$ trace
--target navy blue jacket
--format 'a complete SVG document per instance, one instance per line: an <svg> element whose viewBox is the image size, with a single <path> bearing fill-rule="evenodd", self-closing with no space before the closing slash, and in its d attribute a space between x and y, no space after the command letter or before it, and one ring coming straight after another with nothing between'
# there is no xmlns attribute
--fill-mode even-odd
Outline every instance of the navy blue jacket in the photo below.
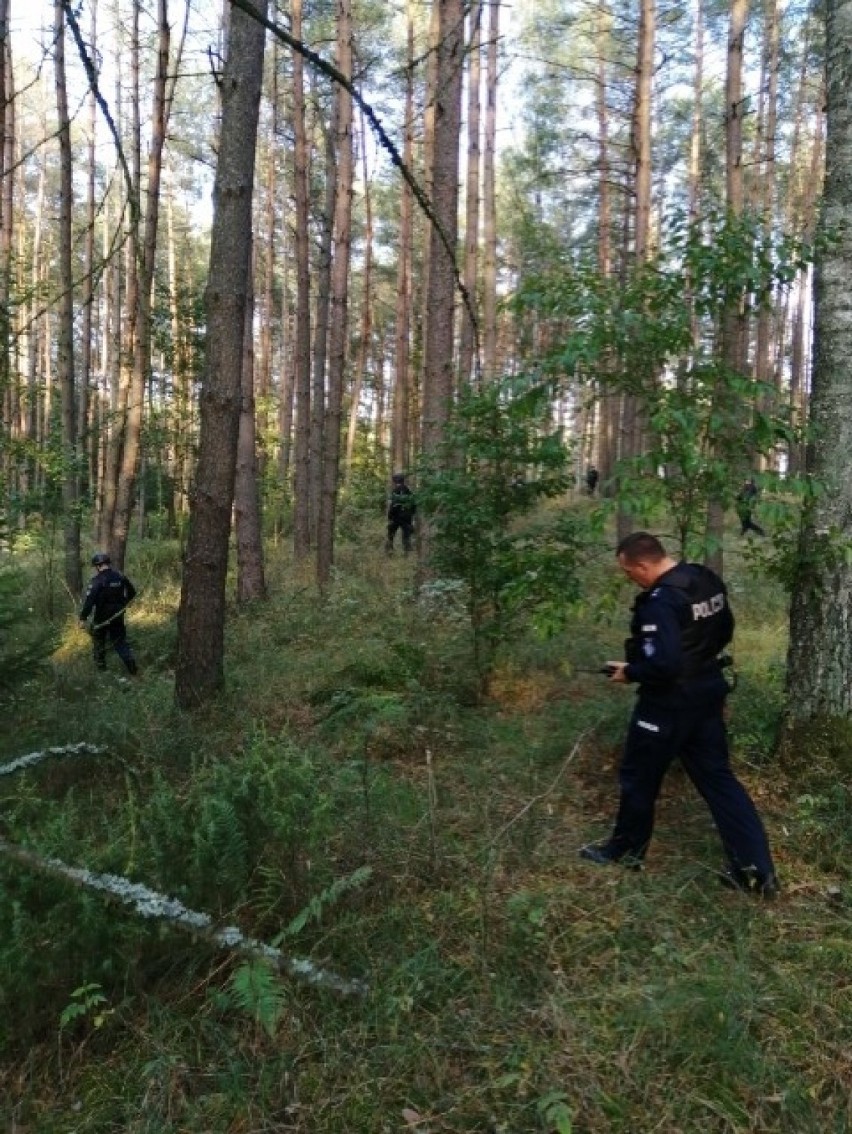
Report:
<svg viewBox="0 0 852 1134"><path fill-rule="evenodd" d="M95 628L119 616L136 595L136 590L128 578L111 567L95 574L90 581L79 617L84 622L93 610Z"/></svg>

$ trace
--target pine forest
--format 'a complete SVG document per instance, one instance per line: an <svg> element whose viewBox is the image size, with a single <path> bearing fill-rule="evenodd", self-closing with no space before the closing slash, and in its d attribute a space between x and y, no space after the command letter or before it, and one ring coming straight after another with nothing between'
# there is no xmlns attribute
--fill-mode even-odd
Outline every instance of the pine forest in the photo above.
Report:
<svg viewBox="0 0 852 1134"><path fill-rule="evenodd" d="M0 1128L12 1134L755 1134L842 1134L852 1129L852 112L852 0L35 0L0 0Z"/></svg>

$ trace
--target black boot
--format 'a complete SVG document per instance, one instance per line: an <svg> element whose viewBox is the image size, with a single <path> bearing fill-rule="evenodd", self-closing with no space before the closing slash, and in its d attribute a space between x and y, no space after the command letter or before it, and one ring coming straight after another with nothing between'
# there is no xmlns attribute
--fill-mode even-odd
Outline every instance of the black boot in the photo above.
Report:
<svg viewBox="0 0 852 1134"><path fill-rule="evenodd" d="M599 865L607 865L618 864L628 869L637 870L643 869L643 859L633 852L623 850L610 843L588 844L580 849L579 856L583 859Z"/></svg>
<svg viewBox="0 0 852 1134"><path fill-rule="evenodd" d="M773 900L780 895L780 884L775 872L764 873L758 872L755 867L742 868L733 864L729 864L720 870L718 877L721 884L727 888L750 894L765 900Z"/></svg>

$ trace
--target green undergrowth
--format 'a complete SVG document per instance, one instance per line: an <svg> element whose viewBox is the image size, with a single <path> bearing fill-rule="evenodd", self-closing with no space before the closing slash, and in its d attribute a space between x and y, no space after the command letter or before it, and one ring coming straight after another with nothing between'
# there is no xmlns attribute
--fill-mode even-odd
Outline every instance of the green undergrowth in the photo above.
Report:
<svg viewBox="0 0 852 1134"><path fill-rule="evenodd" d="M122 680L114 657L105 679L93 676L87 641L68 616L50 663L16 688L0 726L3 761L46 747L85 741L105 751L54 757L0 779L0 838L72 865L128 877L344 979L363 981L367 992L344 997L281 975L262 962L135 914L99 894L0 857L0 1110L9 1128L56 1134L114 1131L147 1134L273 1131L511 1134L847 1131L851 1126L847 1056L851 1046L848 791L842 784L807 781L773 759L781 711L785 598L734 556L728 569L739 621L730 726L735 761L766 819L785 887L781 901L764 907L717 886L719 847L705 809L677 768L666 781L654 845L643 874L585 866L576 856L582 843L606 834L612 816L618 749L632 696L590 670L620 652L630 588L617 581L606 546L591 554L579 605L565 630L547 639L521 633L501 651L484 694L473 668L463 605L451 586L415 600L412 561L382 557L379 521L341 547L334 584L323 600L281 547L269 550L269 602L229 613L226 690L212 710L180 715L171 701L178 548L146 545L127 568L145 582L130 627L143 672L135 683Z"/></svg>

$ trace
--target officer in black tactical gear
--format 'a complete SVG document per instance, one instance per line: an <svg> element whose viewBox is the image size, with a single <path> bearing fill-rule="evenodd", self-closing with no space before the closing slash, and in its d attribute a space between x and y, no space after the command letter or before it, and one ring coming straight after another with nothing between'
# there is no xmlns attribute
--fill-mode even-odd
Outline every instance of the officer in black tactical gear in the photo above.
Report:
<svg viewBox="0 0 852 1134"><path fill-rule="evenodd" d="M93 555L91 562L96 572L90 581L79 617L81 626L86 627L88 616L93 613L93 622L91 630L95 665L100 670L106 670L106 649L108 638L131 675L135 675L139 670L126 636L124 613L128 605L136 597L136 591L129 579L111 566L110 556L102 551Z"/></svg>
<svg viewBox="0 0 852 1134"><path fill-rule="evenodd" d="M634 603L625 662L607 663L613 683L638 683L638 694L619 771L620 801L614 828L608 842L582 847L580 857L600 865L619 862L640 869L652 835L655 806L664 775L677 756L710 810L728 859L719 879L726 885L772 899L779 889L765 830L751 798L730 767L723 709L728 688L718 656L733 636L734 622L723 581L705 566L672 560L654 535L638 531L622 540L616 551L621 570L643 590Z"/></svg>
<svg viewBox="0 0 852 1134"><path fill-rule="evenodd" d="M401 529L403 551L406 556L411 551L416 502L411 489L406 485L404 473L395 473L392 478L392 484L387 515L387 532L385 548L387 555L392 554L394 539L397 530Z"/></svg>
<svg viewBox="0 0 852 1134"><path fill-rule="evenodd" d="M764 529L755 522L753 516L760 492L754 478L748 478L742 485L735 499L736 510L741 526L740 535L744 537L750 530L760 537L766 535Z"/></svg>

